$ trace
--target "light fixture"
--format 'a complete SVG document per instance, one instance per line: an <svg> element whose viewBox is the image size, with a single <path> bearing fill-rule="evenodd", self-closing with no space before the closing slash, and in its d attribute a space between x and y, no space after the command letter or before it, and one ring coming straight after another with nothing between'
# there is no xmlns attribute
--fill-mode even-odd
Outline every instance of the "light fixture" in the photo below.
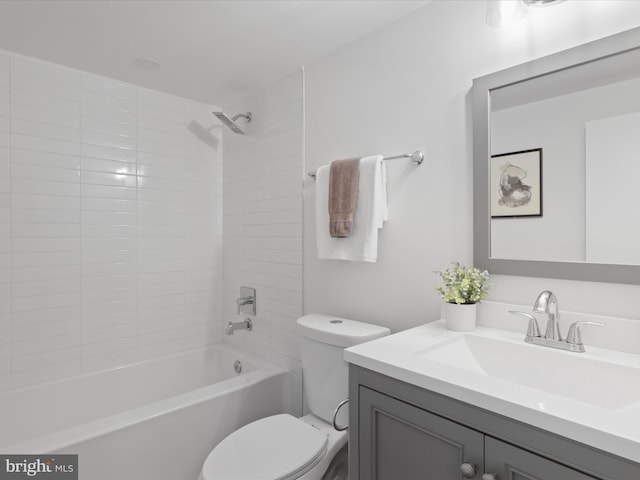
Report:
<svg viewBox="0 0 640 480"><path fill-rule="evenodd" d="M528 7L533 7L533 8L550 6L560 3L565 0L488 0L486 10L486 21L490 26L497 27L502 27L513 24L522 19L527 15Z"/></svg>
<svg viewBox="0 0 640 480"><path fill-rule="evenodd" d="M139 57L134 60L134 65L142 69L154 69L159 67L160 65L161 64L157 61L151 58L147 57Z"/></svg>

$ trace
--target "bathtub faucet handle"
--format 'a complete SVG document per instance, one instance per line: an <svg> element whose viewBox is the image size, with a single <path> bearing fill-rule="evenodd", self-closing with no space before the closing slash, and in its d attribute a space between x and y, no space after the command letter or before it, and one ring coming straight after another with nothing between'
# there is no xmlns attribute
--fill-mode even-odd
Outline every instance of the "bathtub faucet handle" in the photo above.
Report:
<svg viewBox="0 0 640 480"><path fill-rule="evenodd" d="M237 312L238 314L243 313L256 316L256 290L257 289L243 286L240 289L240 297L236 299Z"/></svg>

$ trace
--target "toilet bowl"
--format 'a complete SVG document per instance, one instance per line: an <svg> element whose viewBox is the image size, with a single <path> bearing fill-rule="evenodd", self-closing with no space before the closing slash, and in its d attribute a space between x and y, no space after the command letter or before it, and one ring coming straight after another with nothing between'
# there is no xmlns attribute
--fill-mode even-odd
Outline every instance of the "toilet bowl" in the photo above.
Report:
<svg viewBox="0 0 640 480"><path fill-rule="evenodd" d="M347 397L347 366L342 357L344 348L390 334L389 329L360 322L317 314L311 314L298 319L298 332L301 338L301 353L304 399L310 413L300 418L287 414L280 414L257 420L237 430L228 436L211 451L204 463L199 480L321 480L331 463L347 442L347 431L337 431L333 425L335 408ZM344 407L337 418L339 425L347 424ZM333 468L331 473L338 472L332 478L345 478L339 468Z"/></svg>
<svg viewBox="0 0 640 480"><path fill-rule="evenodd" d="M269 480L320 480L336 453L347 443L347 431L339 432L326 422L310 414L298 419L288 414L281 414L258 420L241 428L230 435L217 445L207 458L202 469L200 480L252 480L256 479Z"/></svg>

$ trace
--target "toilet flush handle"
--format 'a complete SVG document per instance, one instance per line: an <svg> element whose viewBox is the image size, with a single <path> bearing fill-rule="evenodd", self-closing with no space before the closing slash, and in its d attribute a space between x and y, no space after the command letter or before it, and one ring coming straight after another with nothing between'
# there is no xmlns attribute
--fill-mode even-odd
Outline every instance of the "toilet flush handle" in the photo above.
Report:
<svg viewBox="0 0 640 480"><path fill-rule="evenodd" d="M337 416L341 408L349 402L348 398L338 404L338 405L334 411L332 422L333 426L334 429L338 431L344 431L348 429L348 425L344 426L338 426L336 422Z"/></svg>

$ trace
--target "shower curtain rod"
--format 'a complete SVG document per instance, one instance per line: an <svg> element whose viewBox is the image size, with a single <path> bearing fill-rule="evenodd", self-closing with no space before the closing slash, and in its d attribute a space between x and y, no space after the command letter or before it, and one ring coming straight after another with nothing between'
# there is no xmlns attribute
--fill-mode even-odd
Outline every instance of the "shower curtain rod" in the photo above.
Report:
<svg viewBox="0 0 640 480"><path fill-rule="evenodd" d="M412 162L413 162L417 165L421 165L424 160L424 153L418 150L411 153L407 153L394 156L384 157L383 160L391 160L403 158L410 158ZM316 178L316 170L308 173L308 177Z"/></svg>

